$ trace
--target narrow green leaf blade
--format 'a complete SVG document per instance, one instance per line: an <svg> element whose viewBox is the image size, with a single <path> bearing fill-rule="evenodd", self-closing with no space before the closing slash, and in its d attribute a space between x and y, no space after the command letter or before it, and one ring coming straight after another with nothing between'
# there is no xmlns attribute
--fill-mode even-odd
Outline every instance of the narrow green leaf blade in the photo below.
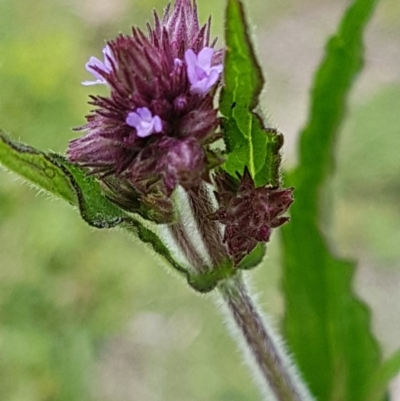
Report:
<svg viewBox="0 0 400 401"><path fill-rule="evenodd" d="M253 111L258 105L259 96L264 83L263 77L252 46L241 0L228 0L225 29L226 43L226 50L224 68L224 85L220 99L220 110L225 119L223 124L225 141L227 150L227 158L224 167L229 174L236 177L236 172L242 174L246 166L258 186L269 184L277 186L279 182L280 149L282 145L282 136L274 129L265 128L262 119Z"/></svg>
<svg viewBox="0 0 400 401"><path fill-rule="evenodd" d="M295 187L295 201L291 209L291 222L282 229L284 268L283 287L286 303L284 327L289 345L312 392L319 401L360 401L365 399L368 383L374 374L380 358L379 350L370 328L370 314L368 308L353 294L352 283L355 268L354 264L335 258L331 253L318 225L321 205L321 191L324 183L333 169L333 147L346 110L348 94L354 80L363 66L363 33L377 0L355 0L344 16L338 31L328 42L325 57L316 75L311 98L311 109L308 122L301 135L299 166L288 178L287 184Z"/></svg>

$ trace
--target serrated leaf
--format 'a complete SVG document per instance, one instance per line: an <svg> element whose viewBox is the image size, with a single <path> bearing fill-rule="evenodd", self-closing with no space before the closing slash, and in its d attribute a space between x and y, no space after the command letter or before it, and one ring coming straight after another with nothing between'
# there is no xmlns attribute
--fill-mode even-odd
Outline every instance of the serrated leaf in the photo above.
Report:
<svg viewBox="0 0 400 401"><path fill-rule="evenodd" d="M103 195L99 184L94 177L87 175L84 170L70 163L62 156L52 153L41 152L31 147L11 140L7 135L0 131L0 163L12 171L20 175L41 188L67 201L72 205L78 207L81 216L88 224L97 228L112 228L120 225L137 236L176 269L187 275L186 269L175 261L168 249L154 232L139 221L116 206Z"/></svg>
<svg viewBox="0 0 400 401"><path fill-rule="evenodd" d="M47 159L61 170L65 177L69 177L70 187L75 195L74 204L78 206L81 216L88 224L97 228L111 228L116 226L122 222L127 216L121 209L116 206L105 197L102 192L99 184L92 176L88 176L84 170L79 167L68 162L63 156L56 154L47 154Z"/></svg>
<svg viewBox="0 0 400 401"><path fill-rule="evenodd" d="M29 146L12 141L7 135L0 131L0 160L2 165L15 172L35 184L39 187L53 194L62 198L72 204L76 203L76 196L71 187L70 180L59 167L49 160L48 156L40 152Z"/></svg>
<svg viewBox="0 0 400 401"><path fill-rule="evenodd" d="M334 144L344 117L349 90L362 67L363 43L363 33L376 4L377 0L355 0L345 14L338 31L328 42L325 57L316 75L312 95L309 121L301 134L299 167L287 177L287 184L296 188L295 201L291 207L291 222L282 228L284 269L283 287L286 304L284 327L289 345L312 392L319 401L365 401L368 385L375 373L381 357L376 341L371 332L370 312L354 293L352 287L355 264L334 257L318 225L321 206L321 191L325 181L333 169Z"/></svg>
<svg viewBox="0 0 400 401"><path fill-rule="evenodd" d="M235 177L237 172L243 174L245 167L247 167L257 187L269 184L275 186L279 184L280 149L282 145L282 135L273 129L265 128L261 118L254 110L258 105L258 101L264 82L250 39L242 3L238 0L228 0L225 28L226 48L224 67L224 85L220 98L220 110L224 118L223 129L227 152L226 160L224 167L229 174Z"/></svg>

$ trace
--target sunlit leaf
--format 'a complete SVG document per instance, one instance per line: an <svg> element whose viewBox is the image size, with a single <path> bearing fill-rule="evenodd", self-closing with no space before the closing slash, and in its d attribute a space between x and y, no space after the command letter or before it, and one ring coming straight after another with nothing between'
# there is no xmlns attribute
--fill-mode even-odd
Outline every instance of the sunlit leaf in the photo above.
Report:
<svg viewBox="0 0 400 401"><path fill-rule="evenodd" d="M256 59L252 45L250 40L242 3L238 0L229 0L226 13L225 37L226 43L226 50L224 68L224 85L220 100L220 110L224 117L223 129L227 152L226 161L224 167L228 173L235 177L237 172L242 175L246 165L257 186L268 184L277 186L279 181L280 149L282 145L282 135L272 128L265 128L262 119L254 110L258 104L258 99L264 83L261 70Z"/></svg>

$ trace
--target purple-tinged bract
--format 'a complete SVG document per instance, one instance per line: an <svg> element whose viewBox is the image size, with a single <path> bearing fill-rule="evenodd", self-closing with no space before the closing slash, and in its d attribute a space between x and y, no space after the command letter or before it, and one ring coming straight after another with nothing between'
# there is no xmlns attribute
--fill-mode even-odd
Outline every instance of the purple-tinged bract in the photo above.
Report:
<svg viewBox="0 0 400 401"><path fill-rule="evenodd" d="M210 20L203 26L199 25L196 2L188 0L177 0L173 6L169 5L161 18L154 12L154 26L147 25L147 34L134 27L130 35L121 35L108 43L103 51L104 62L92 57L85 68L96 78L83 84L106 84L110 89L110 96L91 96L90 104L96 107L87 118L87 124L78 129L87 132L83 137L71 141L67 152L71 161L89 169L91 173L106 182L112 181L116 199L118 195L116 182L120 181L124 188L133 188L135 195L140 197L169 196L178 184L187 188L198 184L202 176L206 175L210 167L207 162L210 151L208 146L218 138L217 128L219 123L213 101L222 70L222 51L214 51L215 41L210 42Z"/></svg>
<svg viewBox="0 0 400 401"><path fill-rule="evenodd" d="M280 226L289 220L289 217L282 216L288 209L293 201L293 188L282 189L265 186L256 188L250 174L246 170L239 183L224 172L219 172L215 179L218 190L216 194L219 205L219 209L211 218L215 219L225 225L224 237L223 239L227 246L230 254L236 265L260 243L269 241L273 229Z"/></svg>

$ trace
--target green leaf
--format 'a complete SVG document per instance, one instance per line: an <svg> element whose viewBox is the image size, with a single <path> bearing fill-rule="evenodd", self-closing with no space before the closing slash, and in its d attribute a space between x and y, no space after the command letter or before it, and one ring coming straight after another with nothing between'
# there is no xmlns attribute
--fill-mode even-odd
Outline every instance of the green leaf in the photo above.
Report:
<svg viewBox="0 0 400 401"><path fill-rule="evenodd" d="M387 387L391 380L399 374L400 370L400 350L399 350L394 354L380 366L373 378L365 401L371 401L382 400L386 395Z"/></svg>
<svg viewBox="0 0 400 401"><path fill-rule="evenodd" d="M352 284L355 268L354 264L334 257L319 227L321 203L321 191L326 180L333 169L334 147L345 113L349 91L363 64L363 32L378 0L355 0L345 14L338 31L328 42L324 59L316 75L311 97L311 109L308 121L301 135L299 165L288 177L286 184L295 187L295 201L291 209L291 222L282 228L284 269L283 287L286 304L284 327L290 348L312 392L319 401L358 401L365 400L368 384L374 375L380 359L379 349L371 332L370 311L353 293Z"/></svg>
<svg viewBox="0 0 400 401"><path fill-rule="evenodd" d="M73 206L77 206L82 218L90 225L97 228L111 228L119 225L136 235L145 243L151 246L153 250L177 270L187 275L186 269L177 263L168 249L154 232L139 221L116 206L103 195L99 184L94 177L87 175L84 170L70 163L62 156L56 154L41 152L29 146L12 141L7 135L0 131L0 163L9 169L20 175L39 187L67 201Z"/></svg>
<svg viewBox="0 0 400 401"><path fill-rule="evenodd" d="M188 277L189 284L196 290L202 293L206 293L212 291L217 285L220 281L225 280L231 278L236 275L237 271L234 267L232 261L228 259L224 259L219 266L214 266L214 268L207 272L198 274L194 274Z"/></svg>
<svg viewBox="0 0 400 401"><path fill-rule="evenodd" d="M220 102L220 110L224 118L223 127L227 153L224 169L231 175L235 177L237 172L242 175L246 166L255 182L256 186L262 186L268 184L278 187L279 181L280 149L283 143L282 135L272 128L265 128L261 117L253 111L258 105L259 98L264 82L249 36L242 3L238 0L228 0L226 15L225 35L227 48L225 56L224 71L224 86L221 93Z"/></svg>
<svg viewBox="0 0 400 401"><path fill-rule="evenodd" d="M262 261L266 253L266 245L263 243L259 243L256 247L251 253L244 257L237 267L238 269L247 270L257 267Z"/></svg>
<svg viewBox="0 0 400 401"><path fill-rule="evenodd" d="M85 170L69 162L63 156L53 153L45 153L26 145L11 140L7 135L0 131L0 163L4 166L25 178L39 187L67 201L73 206L77 206L82 218L90 225L97 228L111 228L119 226L132 233L151 248L173 267L185 276L190 286L197 291L204 293L213 290L219 281L232 276L235 272L231 261L225 261L218 268L208 273L194 275L176 261L169 250L154 231L146 224L121 209L105 197L99 184L93 176L87 175Z"/></svg>
<svg viewBox="0 0 400 401"><path fill-rule="evenodd" d="M71 186L69 177L65 175L61 168L56 165L50 160L48 156L40 152L29 146L11 141L9 137L0 130L0 161L2 165L15 172L35 184L39 187L67 201L71 204L75 204L76 196Z"/></svg>
<svg viewBox="0 0 400 401"><path fill-rule="evenodd" d="M213 290L220 280L230 277L235 273L233 266L230 261L226 261L216 269L210 272L202 274L191 274L187 268L176 261L169 250L149 225L127 213L115 205L103 195L100 185L94 177L86 174L85 170L68 162L63 156L57 154L41 152L29 146L12 141L7 135L0 131L0 163L9 169L20 175L39 187L67 201L72 205L78 207L81 217L90 225L97 228L111 228L119 226L132 233L151 248L173 267L185 276L190 286L197 291L204 293Z"/></svg>

